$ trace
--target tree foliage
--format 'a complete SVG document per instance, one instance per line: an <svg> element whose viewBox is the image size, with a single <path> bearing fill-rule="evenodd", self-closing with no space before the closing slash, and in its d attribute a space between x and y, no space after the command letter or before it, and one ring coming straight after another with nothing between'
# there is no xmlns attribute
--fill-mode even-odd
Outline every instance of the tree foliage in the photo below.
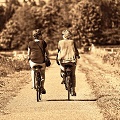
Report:
<svg viewBox="0 0 120 120"><path fill-rule="evenodd" d="M17 9L15 14L13 16L11 20L8 20L10 21L6 24L6 28L2 31L1 36L2 36L1 40L3 44L4 42L4 48L8 48L8 44L9 45L9 49L14 49L18 48L21 49L25 49L27 46L28 41L31 39L31 32L35 27L35 21L34 17L31 13L30 10L31 10L30 6L26 5L27 6L22 7L22 10L21 7ZM6 45L7 42L7 47Z"/></svg>
<svg viewBox="0 0 120 120"><path fill-rule="evenodd" d="M0 32L4 26L5 20L5 10L4 6L0 6Z"/></svg>
<svg viewBox="0 0 120 120"><path fill-rule="evenodd" d="M10 20L8 19L12 19L11 18L17 9L20 5L21 4L17 1L19 0L9 0L9 2L6 2L6 13L5 11L6 22Z"/></svg>

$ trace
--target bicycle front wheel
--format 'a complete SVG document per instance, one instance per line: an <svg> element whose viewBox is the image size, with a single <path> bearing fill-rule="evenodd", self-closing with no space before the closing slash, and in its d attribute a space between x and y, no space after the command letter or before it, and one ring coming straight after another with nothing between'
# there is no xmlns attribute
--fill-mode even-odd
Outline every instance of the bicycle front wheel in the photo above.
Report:
<svg viewBox="0 0 120 120"><path fill-rule="evenodd" d="M42 96L41 91L39 87L37 90L37 101L38 103L40 99L41 101L41 96L42 98L41 94Z"/></svg>

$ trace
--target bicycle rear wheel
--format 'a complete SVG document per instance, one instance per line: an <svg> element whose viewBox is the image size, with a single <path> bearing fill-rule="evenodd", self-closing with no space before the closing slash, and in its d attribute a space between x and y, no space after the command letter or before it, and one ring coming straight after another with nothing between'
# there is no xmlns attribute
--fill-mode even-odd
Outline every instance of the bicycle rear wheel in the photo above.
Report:
<svg viewBox="0 0 120 120"><path fill-rule="evenodd" d="M70 84L70 76L67 76L66 79L66 85L68 93L68 100L70 100L70 95L71 91Z"/></svg>
<svg viewBox="0 0 120 120"><path fill-rule="evenodd" d="M37 87L36 92L37 90L36 94L37 92L37 101L38 103L40 99L41 101L42 96L41 85L41 78L39 76L37 79Z"/></svg>

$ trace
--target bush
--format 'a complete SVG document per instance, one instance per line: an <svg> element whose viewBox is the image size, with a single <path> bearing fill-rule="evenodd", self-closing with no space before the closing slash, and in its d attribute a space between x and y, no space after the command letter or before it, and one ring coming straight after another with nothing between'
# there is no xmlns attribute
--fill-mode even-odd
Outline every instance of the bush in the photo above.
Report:
<svg viewBox="0 0 120 120"><path fill-rule="evenodd" d="M109 54L109 53L103 56L103 61L106 63L108 63L112 65L112 66L116 66L120 67L120 52L116 53Z"/></svg>
<svg viewBox="0 0 120 120"><path fill-rule="evenodd" d="M3 76L1 77L6 76L9 74L11 74L17 71L18 72L22 70L29 70L30 68L28 63L27 60L12 60L12 59L8 57L0 56L0 77Z"/></svg>
<svg viewBox="0 0 120 120"><path fill-rule="evenodd" d="M114 48L113 53L110 53L104 50L102 49L104 48L95 48L95 50L93 54L99 58L101 58L101 59L105 64L109 64L113 66L114 67L120 67L120 54L119 49L115 49ZM110 49L110 48L109 47L109 49Z"/></svg>

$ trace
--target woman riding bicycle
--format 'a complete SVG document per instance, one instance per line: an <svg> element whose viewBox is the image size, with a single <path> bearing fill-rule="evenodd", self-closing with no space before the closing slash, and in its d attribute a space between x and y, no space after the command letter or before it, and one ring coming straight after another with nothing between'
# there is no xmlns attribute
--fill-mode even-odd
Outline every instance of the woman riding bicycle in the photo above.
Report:
<svg viewBox="0 0 120 120"><path fill-rule="evenodd" d="M45 56L49 57L49 53L48 51L46 42L43 40L42 39L42 35L40 30L38 29L34 30L33 33L34 41L30 41L28 47L28 57L31 69L32 84L32 88L34 88L34 72L33 67L36 65L40 65L42 66L41 70L42 86L42 94L46 94L46 90L44 89L45 75L45 67L46 69L45 60ZM40 48L41 46L41 50Z"/></svg>
<svg viewBox="0 0 120 120"><path fill-rule="evenodd" d="M63 65L64 63L69 64L73 65L72 66L72 88L71 92L72 96L76 96L75 88L76 86L76 80L75 71L76 67L77 57L80 58L79 55L79 53L75 44L74 40L71 39L72 34L71 33L70 31L66 30L65 29L62 33L63 37L63 40L60 40L58 44L58 60L60 65L61 73L61 77L65 78L62 76L66 75L64 73L65 68L64 70L64 65ZM64 82L64 78L63 81L60 83L63 84Z"/></svg>

